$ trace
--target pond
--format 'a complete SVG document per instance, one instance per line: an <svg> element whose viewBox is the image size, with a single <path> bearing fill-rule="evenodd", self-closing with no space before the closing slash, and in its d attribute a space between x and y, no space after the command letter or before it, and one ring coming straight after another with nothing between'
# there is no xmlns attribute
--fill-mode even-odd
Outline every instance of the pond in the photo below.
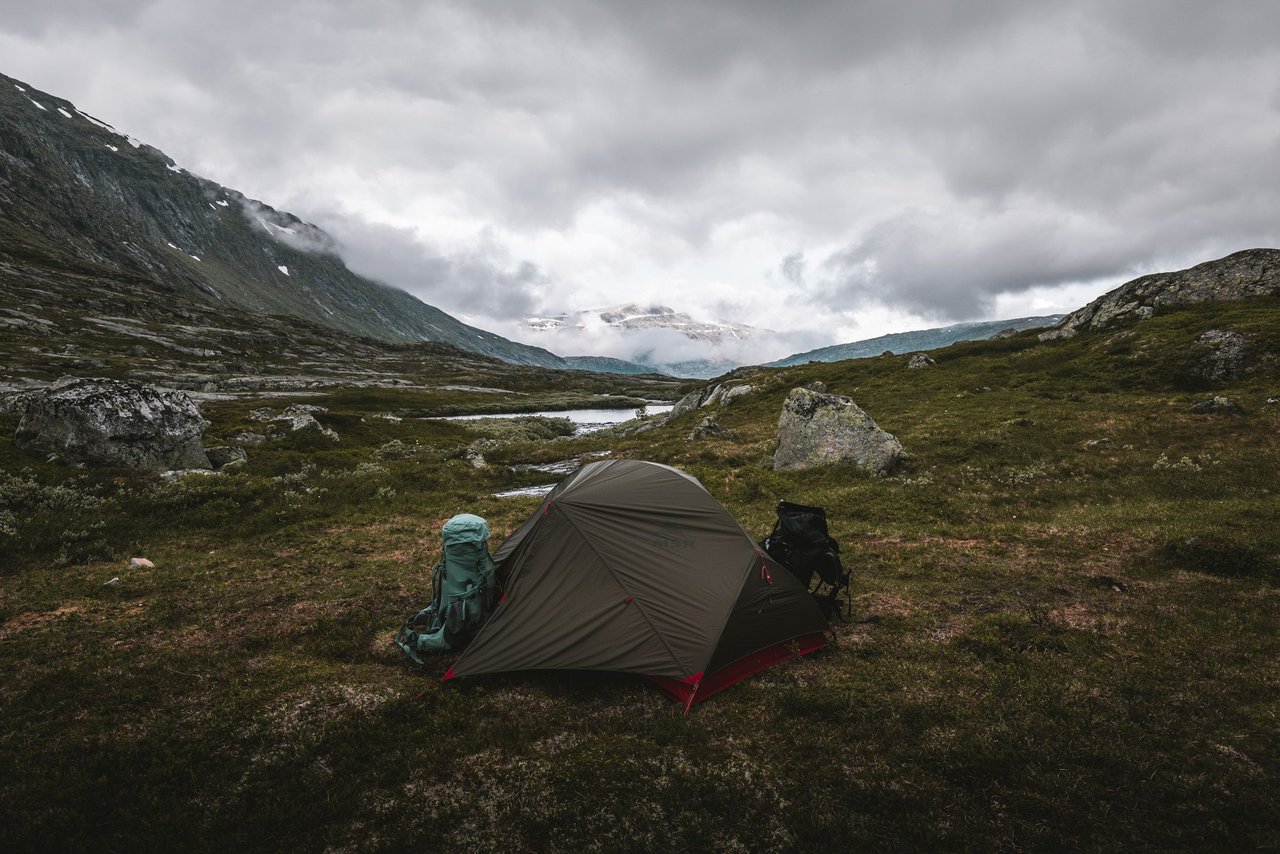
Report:
<svg viewBox="0 0 1280 854"><path fill-rule="evenodd" d="M576 426L576 433L580 434L593 432L636 418L636 407L616 409L580 409L511 413L493 413L453 416L445 416L449 420L472 420L486 418L512 418L534 416L553 418L569 418ZM645 406L645 414L652 415L665 413L673 410L674 404L651 403Z"/></svg>

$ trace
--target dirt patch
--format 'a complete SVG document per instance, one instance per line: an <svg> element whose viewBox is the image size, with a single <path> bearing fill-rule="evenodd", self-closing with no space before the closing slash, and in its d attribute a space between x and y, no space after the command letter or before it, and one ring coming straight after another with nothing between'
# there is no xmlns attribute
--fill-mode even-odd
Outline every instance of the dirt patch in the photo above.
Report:
<svg viewBox="0 0 1280 854"><path fill-rule="evenodd" d="M82 613L82 609L77 606L65 606L46 612L25 612L17 615L5 622L0 628L0 640L33 631L39 631L65 619L72 614Z"/></svg>

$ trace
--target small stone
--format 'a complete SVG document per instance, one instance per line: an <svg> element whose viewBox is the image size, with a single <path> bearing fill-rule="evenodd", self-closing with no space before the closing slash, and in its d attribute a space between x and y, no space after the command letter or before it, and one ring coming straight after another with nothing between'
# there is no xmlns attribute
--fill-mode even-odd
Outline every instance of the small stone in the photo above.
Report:
<svg viewBox="0 0 1280 854"><path fill-rule="evenodd" d="M206 453L211 463L215 469L220 469L242 465L247 461L247 453L242 447L228 446L216 446L206 448Z"/></svg>
<svg viewBox="0 0 1280 854"><path fill-rule="evenodd" d="M689 435L690 440L695 440L707 438L731 438L735 434L721 426L710 417L706 417L693 429Z"/></svg>
<svg viewBox="0 0 1280 854"><path fill-rule="evenodd" d="M1097 439L1089 440L1084 443L1084 447L1090 449L1112 444L1112 440L1109 438L1099 438Z"/></svg>
<svg viewBox="0 0 1280 854"><path fill-rule="evenodd" d="M1240 413L1240 407L1232 398L1223 396L1215 396L1210 399L1197 402L1191 406L1191 411L1199 414L1220 413Z"/></svg>
<svg viewBox="0 0 1280 854"><path fill-rule="evenodd" d="M102 586L106 587L118 585L121 579L118 577L114 577L107 581L102 584Z"/></svg>
<svg viewBox="0 0 1280 854"><path fill-rule="evenodd" d="M155 568L154 563L145 557L131 557L128 562L128 567L137 569L135 568L151 569Z"/></svg>

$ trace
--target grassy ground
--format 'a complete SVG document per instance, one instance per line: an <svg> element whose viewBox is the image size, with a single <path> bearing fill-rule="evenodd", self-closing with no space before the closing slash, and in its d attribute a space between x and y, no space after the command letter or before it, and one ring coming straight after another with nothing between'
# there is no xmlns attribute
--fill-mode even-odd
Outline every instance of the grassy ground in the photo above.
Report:
<svg viewBox="0 0 1280 854"><path fill-rule="evenodd" d="M342 441L292 438L256 449L241 472L168 483L127 472L61 469L12 447L13 419L0 420L0 656L5 672L0 698L0 848L379 850L414 842L465 849L567 850L1094 849L1253 850L1280 847L1280 663L1280 498L1277 493L1280 373L1280 306L1273 301L1170 313L1128 330L1039 345L1033 335L940 351L936 368L908 371L901 356L758 373L755 392L714 414L737 438L689 442L685 436L705 411L635 437L548 438L537 431L485 451L489 469L472 468L463 451L483 434L464 424L415 419L415 392L352 390L315 398ZM854 622L838 626L836 647L748 679L684 716L658 692L629 675L528 674L441 685L449 655L418 671L389 644L401 618L424 604L427 576L439 555L439 525L457 511L486 516L499 542L535 508L537 499L494 499L493 492L546 479L506 465L600 452L677 464L696 475L752 533L764 535L778 498L825 505L855 575ZM911 454L893 476L875 480L841 468L778 474L769 467L780 405L790 387L817 379L856 398ZM1215 385L1195 376L1200 332L1231 327L1252 337L1256 353L1239 380ZM248 409L289 401L205 404L215 439L252 427ZM1196 415L1189 405L1213 393L1235 397L1242 415ZM127 569L129 555L149 556L155 569Z"/></svg>

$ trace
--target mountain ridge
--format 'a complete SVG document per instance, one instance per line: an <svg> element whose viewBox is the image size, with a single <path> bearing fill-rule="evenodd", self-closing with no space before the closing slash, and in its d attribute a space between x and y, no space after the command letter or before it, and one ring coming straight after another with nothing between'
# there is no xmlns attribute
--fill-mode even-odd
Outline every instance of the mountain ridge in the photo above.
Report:
<svg viewBox="0 0 1280 854"><path fill-rule="evenodd" d="M1019 331L1053 325L1061 319L1063 315L1046 315L1002 320L969 322L940 327L884 335L873 338L818 348L766 363L765 367L785 367L803 364L813 361L830 362L880 355L886 351L898 353L933 350L964 341L983 340L1009 330Z"/></svg>
<svg viewBox="0 0 1280 854"><path fill-rule="evenodd" d="M164 153L77 109L72 103L0 73L0 202L7 214L0 222L0 257L21 262L49 262L152 283L158 293L181 293L259 313L293 317L388 342L435 341L520 364L568 369L563 359L542 348L518 343L467 324L401 290L352 273L337 254L334 239L314 225L183 169Z"/></svg>
<svg viewBox="0 0 1280 854"><path fill-rule="evenodd" d="M1081 331L1104 328L1117 320L1150 317L1162 308L1206 302L1226 301L1280 293L1280 248L1254 248L1240 251L1181 270L1144 275L1127 282L1064 317L1054 328L1038 335L1042 341L1073 337Z"/></svg>

